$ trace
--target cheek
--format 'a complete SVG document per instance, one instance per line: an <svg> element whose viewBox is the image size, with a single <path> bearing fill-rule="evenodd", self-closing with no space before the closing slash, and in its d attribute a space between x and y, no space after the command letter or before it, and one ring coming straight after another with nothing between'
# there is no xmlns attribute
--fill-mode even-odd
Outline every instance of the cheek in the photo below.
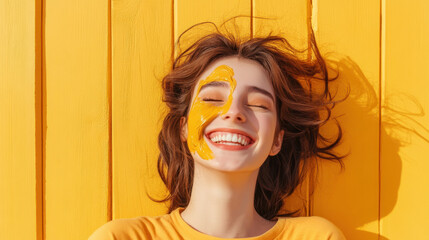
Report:
<svg viewBox="0 0 429 240"><path fill-rule="evenodd" d="M232 94L230 94L226 103L222 106L216 106L206 102L202 101L198 97L194 102L190 111L188 121L188 146L191 153L197 152L201 158L206 160L213 159L213 153L204 139L204 131L207 126L218 116L227 112L232 102Z"/></svg>
<svg viewBox="0 0 429 240"><path fill-rule="evenodd" d="M236 83L232 76L234 75L232 69L225 65L221 65L214 70L206 79L201 81L198 85L198 89L196 92L196 97L193 101L193 103L189 113L188 122L188 148L193 155L196 151L201 158L206 160L213 159L213 153L208 146L204 139L204 131L208 124L214 120L218 116L227 112L232 102L232 94L235 88ZM222 106L216 106L201 100L198 96L202 86L214 81L219 81L220 78L223 81L229 82L230 86L230 92L226 103Z"/></svg>
<svg viewBox="0 0 429 240"><path fill-rule="evenodd" d="M188 126L188 146L191 153L199 152L198 153L202 159L208 160L213 158L213 154L207 144L204 140L204 130L211 121L216 118L219 113L220 108L206 103L198 100L194 104L189 113Z"/></svg>
<svg viewBox="0 0 429 240"><path fill-rule="evenodd" d="M270 142L274 140L275 132L276 132L277 120L276 116L274 114L271 116L266 116L259 118L260 128L261 134L265 137L266 141L268 141Z"/></svg>

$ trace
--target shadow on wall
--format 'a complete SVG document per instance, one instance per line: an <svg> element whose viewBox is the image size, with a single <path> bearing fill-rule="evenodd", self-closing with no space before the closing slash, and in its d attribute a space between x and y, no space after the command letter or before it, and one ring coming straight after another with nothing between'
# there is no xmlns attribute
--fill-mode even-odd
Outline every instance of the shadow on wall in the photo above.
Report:
<svg viewBox="0 0 429 240"><path fill-rule="evenodd" d="M393 208L396 202L401 173L401 160L398 153L401 140L388 136L384 128L379 129L379 100L376 91L357 64L351 58L335 54L325 56L329 67L339 72L339 77L332 85L332 91L336 93L336 99L342 99L349 88L350 94L346 100L334 108L333 115L340 123L344 133L343 143L336 150L341 154L350 154L344 159L345 171L340 174L338 165L323 162L320 166L319 174L315 185L314 208L314 214L324 216L333 221L344 233L348 239L378 239L377 231L379 204L379 134L383 135L383 144L389 144L391 151L389 170L392 174L389 185L392 189L389 193L389 201L382 204L389 204L389 213ZM326 135L332 135L335 129L330 122L320 130ZM366 230L361 230L364 225Z"/></svg>
<svg viewBox="0 0 429 240"><path fill-rule="evenodd" d="M315 199L316 215L333 216L341 221L334 221L342 230L348 239L378 239L378 234L359 229L370 223L372 229L376 230L378 220L390 214L396 205L401 177L402 161L399 154L400 148L410 143L405 136L414 134L428 142L429 131L415 118L424 115L423 109L416 99L409 95L403 94L387 97L382 106L381 125L379 121L379 99L375 90L356 63L350 57L327 55L329 67L339 70L339 78L333 86L338 89L337 97L341 98L346 88L350 87L350 94L348 99L334 108L333 116L344 115L338 118L344 132L344 142L337 150L341 153L349 153L350 155L344 159L345 171L342 175L338 171L339 167L335 164L323 164L320 170L315 192L321 187L320 193L321 201ZM382 196L379 200L379 151L382 151L381 188ZM329 136L329 131L333 129L330 125L321 130ZM380 201L380 216L378 217L379 206L377 201ZM402 109L398 106L407 106L407 109ZM389 239L381 235L379 239ZM321 206L321 210L317 210L317 206ZM329 208L332 212L322 208ZM379 143L378 135L381 139Z"/></svg>
<svg viewBox="0 0 429 240"><path fill-rule="evenodd" d="M348 57L342 57L332 63L337 65L340 73L339 84L346 84L350 86L350 95L346 102L337 109L339 112L346 113L344 122L341 122L348 134L346 134L345 145L349 148L350 154L345 160L346 171L345 182L348 186L343 186L346 195L341 198L343 219L347 219L347 225L343 230L349 239L378 239L378 233L358 229L367 224L372 223L372 230L378 224L379 198L379 162L380 142L379 138L381 137L381 144L390 146L389 167L389 171L392 175L389 185L391 189L388 194L388 200L381 204L388 204L389 213L397 202L397 194L400 182L402 165L399 155L400 140L387 135L382 123L380 127L379 116L379 97L373 87L357 64Z"/></svg>

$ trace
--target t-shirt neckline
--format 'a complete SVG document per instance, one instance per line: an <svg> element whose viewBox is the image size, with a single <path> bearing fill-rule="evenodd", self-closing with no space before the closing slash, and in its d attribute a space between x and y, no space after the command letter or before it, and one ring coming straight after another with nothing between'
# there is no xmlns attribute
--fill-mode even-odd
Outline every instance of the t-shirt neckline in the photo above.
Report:
<svg viewBox="0 0 429 240"><path fill-rule="evenodd" d="M236 239L243 240L262 240L269 239L271 240L276 238L280 234L283 229L284 231L285 219L283 218L279 218L273 227L272 227L264 233L258 236L243 238L222 238L213 236L200 232L192 227L182 219L181 212L185 209L181 207L176 209L171 212L172 219L177 227L178 230L185 238L211 240L238 240Z"/></svg>

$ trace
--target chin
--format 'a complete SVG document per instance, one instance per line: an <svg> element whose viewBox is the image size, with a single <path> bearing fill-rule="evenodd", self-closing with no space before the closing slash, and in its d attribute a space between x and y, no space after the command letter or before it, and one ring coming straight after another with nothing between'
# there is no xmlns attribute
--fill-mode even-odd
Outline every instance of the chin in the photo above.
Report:
<svg viewBox="0 0 429 240"><path fill-rule="evenodd" d="M238 157L239 158L234 158L234 156L227 156L229 157L223 156L224 157L219 156L209 160L202 159L198 156L194 156L195 164L201 165L206 168L213 170L224 172L244 172L255 171L259 170L259 167L264 163L259 161L258 162L254 161L250 162L246 160L251 159L252 158L246 158L242 156Z"/></svg>

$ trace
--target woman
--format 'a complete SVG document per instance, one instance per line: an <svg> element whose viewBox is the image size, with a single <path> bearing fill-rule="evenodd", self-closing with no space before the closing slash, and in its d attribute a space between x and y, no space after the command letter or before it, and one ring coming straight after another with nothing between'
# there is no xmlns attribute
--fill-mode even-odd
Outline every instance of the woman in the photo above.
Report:
<svg viewBox="0 0 429 240"><path fill-rule="evenodd" d="M341 231L332 223L322 217L291 217L292 213L280 214L284 199L292 193L302 181L308 169L312 168L316 157L337 161L342 164L341 158L331 151L341 140L341 128L335 140L331 143L319 133L319 127L329 120L330 112L334 102L328 88L329 79L326 66L311 35L312 49L315 57L314 61L301 60L297 57L298 51L291 47L283 37L270 36L242 41L231 35L217 31L201 38L175 58L172 71L163 79L163 99L169 109L158 138L160 153L158 164L159 173L169 191L169 196L161 201L169 201L169 214L157 217L145 217L115 220L104 225L91 235L90 240L107 239L306 239L346 239ZM328 116L322 120L321 111L326 111ZM313 84L319 84L319 89L311 88Z"/></svg>

